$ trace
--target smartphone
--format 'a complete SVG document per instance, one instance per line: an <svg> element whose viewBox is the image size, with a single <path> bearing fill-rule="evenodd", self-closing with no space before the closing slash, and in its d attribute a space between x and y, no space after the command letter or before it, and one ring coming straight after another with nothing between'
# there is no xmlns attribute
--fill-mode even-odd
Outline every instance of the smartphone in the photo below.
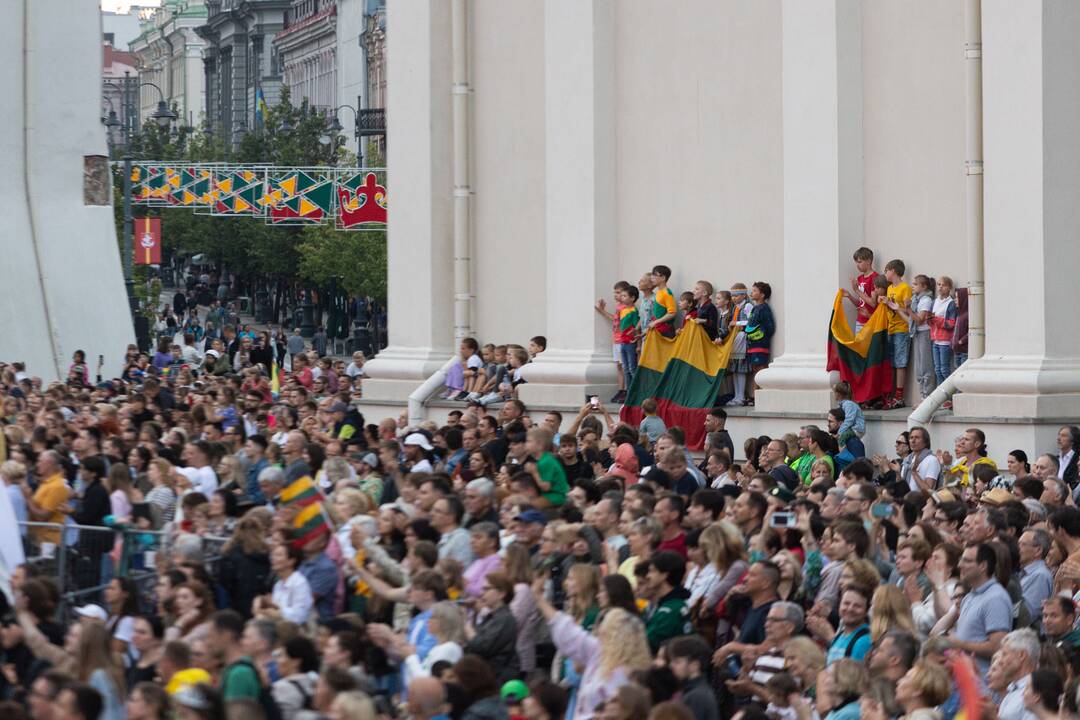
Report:
<svg viewBox="0 0 1080 720"><path fill-rule="evenodd" d="M589 400L591 405L594 409L599 407L599 397L595 395L592 395Z"/></svg>
<svg viewBox="0 0 1080 720"><path fill-rule="evenodd" d="M871 506L871 516L878 518L888 518L893 515L894 509L892 505L887 503L876 503Z"/></svg>
<svg viewBox="0 0 1080 720"><path fill-rule="evenodd" d="M794 513L790 512L776 512L771 515L769 523L770 527L781 528L796 527L797 521Z"/></svg>

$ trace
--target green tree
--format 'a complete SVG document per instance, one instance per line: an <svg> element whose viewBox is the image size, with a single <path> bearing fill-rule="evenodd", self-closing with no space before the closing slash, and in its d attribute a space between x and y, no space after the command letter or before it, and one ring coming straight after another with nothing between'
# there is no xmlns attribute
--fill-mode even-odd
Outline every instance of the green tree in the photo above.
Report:
<svg viewBox="0 0 1080 720"><path fill-rule="evenodd" d="M386 240L384 232L338 232L331 226L269 226L262 218L213 216L177 209L164 212L159 207L136 206L137 217L161 217L165 253L203 254L213 262L226 265L244 280L291 284L299 281L323 290L334 288L356 295L370 295L384 300L386 292ZM183 127L172 133L149 120L132 139L127 152L133 157L167 161L218 162L265 164L296 167L322 167L334 161L351 167L356 156L345 149L343 136L329 132L327 118L311 109L306 100L297 106L292 103L287 89L283 89L279 103L269 108L260 131L247 133L234 149L210 131L204 118L202 128ZM114 207L117 232L123 253L127 245L122 233L123 170L119 163L114 173Z"/></svg>
<svg viewBox="0 0 1080 720"><path fill-rule="evenodd" d="M387 286L387 260L386 233L376 231L338 231L328 226L304 227L299 250L299 275L305 280L319 287L329 287L333 285L351 295L385 299Z"/></svg>

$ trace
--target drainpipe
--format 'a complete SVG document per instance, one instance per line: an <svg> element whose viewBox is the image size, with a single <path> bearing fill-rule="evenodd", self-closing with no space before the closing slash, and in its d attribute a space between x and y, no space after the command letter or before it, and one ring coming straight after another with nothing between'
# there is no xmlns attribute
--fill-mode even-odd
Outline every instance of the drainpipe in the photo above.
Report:
<svg viewBox="0 0 1080 720"><path fill-rule="evenodd" d="M969 279L968 294L968 359L980 358L985 352L985 328L984 247L982 121L982 67L981 0L965 0L964 52L966 80L965 133L965 199L967 266ZM958 371L952 374L915 408L907 420L909 429L930 423L934 412L956 392L955 379Z"/></svg>
<svg viewBox="0 0 1080 720"><path fill-rule="evenodd" d="M470 130L469 97L471 91L468 72L468 0L452 0L452 110L453 132L453 237L454 263L454 325L455 343L473 334L471 324L473 296L471 284L471 236L470 197L472 193L470 182L470 155L469 134Z"/></svg>
<svg viewBox="0 0 1080 720"><path fill-rule="evenodd" d="M965 200L967 227L966 237L969 281L968 304L968 329L969 359L981 358L985 348L985 298L984 277L983 206L982 71L981 0L965 0L965 39L966 95L965 122L966 129L965 166L966 181Z"/></svg>

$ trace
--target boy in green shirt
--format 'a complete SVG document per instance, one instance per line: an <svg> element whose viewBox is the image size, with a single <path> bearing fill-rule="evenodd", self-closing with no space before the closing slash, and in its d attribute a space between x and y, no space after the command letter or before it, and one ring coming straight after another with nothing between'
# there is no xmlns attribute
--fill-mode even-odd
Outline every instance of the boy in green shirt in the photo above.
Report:
<svg viewBox="0 0 1080 720"><path fill-rule="evenodd" d="M535 504L539 507L559 507L565 503L569 488L565 472L557 457L553 452L553 434L545 428L537 427L528 431L526 438L526 451L529 457L537 459L525 463L525 470L531 474L541 490L541 497Z"/></svg>
<svg viewBox="0 0 1080 720"><path fill-rule="evenodd" d="M675 321L677 313L676 301L671 291L668 287L668 282L672 272L668 266L658 265L652 269L652 278L654 285L654 291L652 305L652 315L653 319L649 324L649 328L657 331L665 337L670 338L675 336Z"/></svg>

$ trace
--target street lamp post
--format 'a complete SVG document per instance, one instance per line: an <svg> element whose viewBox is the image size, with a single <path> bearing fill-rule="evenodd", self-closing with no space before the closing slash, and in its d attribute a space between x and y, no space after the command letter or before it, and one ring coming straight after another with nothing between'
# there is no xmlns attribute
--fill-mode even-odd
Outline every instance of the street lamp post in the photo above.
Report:
<svg viewBox="0 0 1080 720"><path fill-rule="evenodd" d="M161 128L165 128L178 117L176 113L168 108L163 91L155 83L145 82L136 85L129 73L125 73L124 84L122 90L124 114L123 131L125 138L123 162L123 243L124 251L122 260L125 288L129 306L135 326L137 338L148 335L148 328L145 320L140 324L138 313L138 303L134 294L133 262L134 254L134 221L132 209L132 166L131 141L135 117L133 92L145 86L151 86L157 90L160 98L156 110L150 116ZM105 126L114 127L120 124L111 110ZM149 341L147 336L140 344L145 345Z"/></svg>

